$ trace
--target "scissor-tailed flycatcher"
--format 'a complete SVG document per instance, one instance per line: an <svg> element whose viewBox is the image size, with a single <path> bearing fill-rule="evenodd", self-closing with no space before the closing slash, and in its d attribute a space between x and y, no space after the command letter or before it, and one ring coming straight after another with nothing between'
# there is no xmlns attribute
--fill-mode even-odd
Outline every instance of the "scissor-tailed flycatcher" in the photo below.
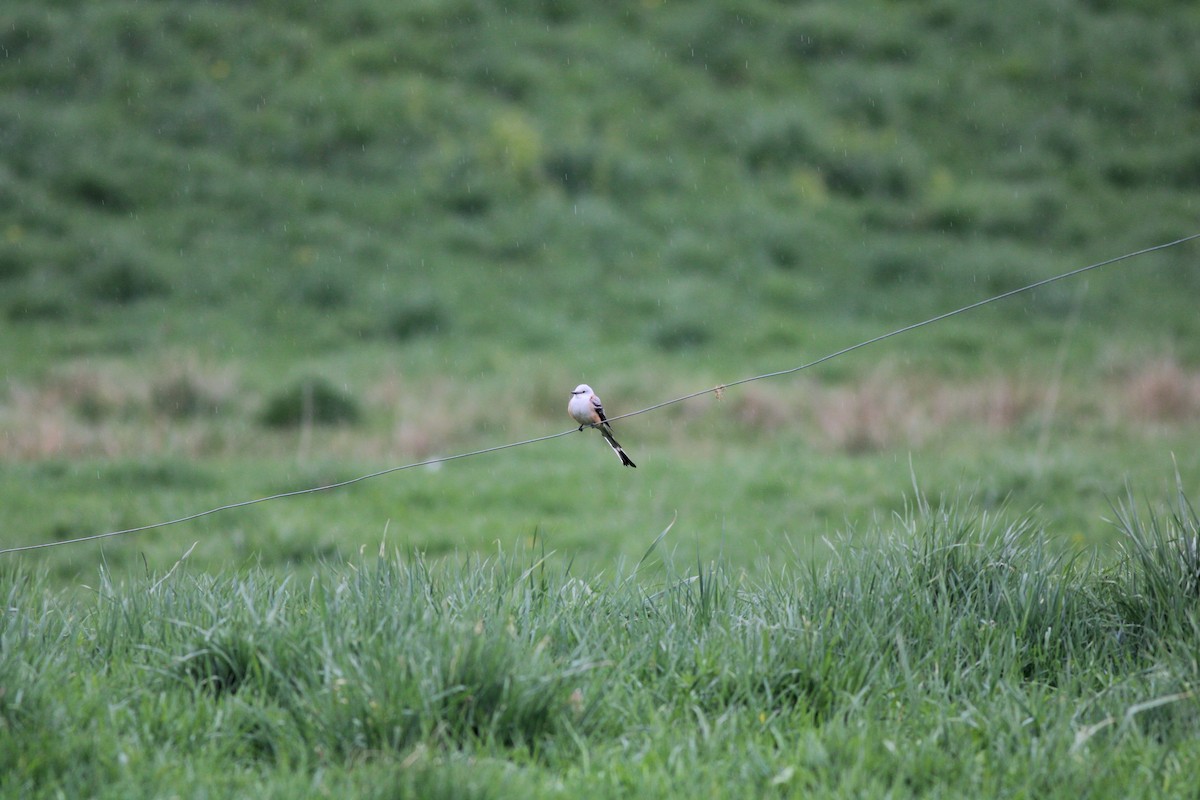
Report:
<svg viewBox="0 0 1200 800"><path fill-rule="evenodd" d="M613 436L611 427L606 418L600 398L592 391L591 387L585 384L581 384L574 389L568 405L568 411L571 417L580 424L580 431L586 426L596 427L620 459L623 465L636 468L636 464L628 457L620 445Z"/></svg>

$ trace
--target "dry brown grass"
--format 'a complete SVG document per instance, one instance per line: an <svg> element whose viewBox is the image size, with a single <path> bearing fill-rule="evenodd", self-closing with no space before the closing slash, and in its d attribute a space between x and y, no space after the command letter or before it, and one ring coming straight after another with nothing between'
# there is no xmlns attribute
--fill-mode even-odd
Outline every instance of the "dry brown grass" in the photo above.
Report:
<svg viewBox="0 0 1200 800"><path fill-rule="evenodd" d="M1124 378L1121 410L1126 418L1145 423L1175 423L1200 420L1200 372L1190 372L1182 368L1175 359L1161 358L1151 361Z"/></svg>
<svg viewBox="0 0 1200 800"><path fill-rule="evenodd" d="M1001 377L965 384L935 383L897 374L894 370L880 370L853 384L830 386L808 381L786 391L750 387L733 404L738 421L746 427L767 432L799 423L817 430L824 445L833 450L852 453L870 452L900 445L920 445L948 427L967 425L982 426L992 432L1002 432L1022 423L1042 407L1044 399L1035 388Z"/></svg>
<svg viewBox="0 0 1200 800"><path fill-rule="evenodd" d="M1022 426L1043 426L1049 415L1074 419L1097 419L1111 426L1178 425L1200 422L1200 372L1186 370L1174 359L1160 359L1114 375L1097 388L1093 383L1056 389L1047 381L998 376L966 383L947 383L901 374L896 368L884 366L854 384L828 386L811 380L785 387L747 386L732 404L739 424L764 433L799 424L808 425L820 433L822 444L835 451L854 453L876 451L895 446L918 446L935 438L942 431L970 426L998 434Z"/></svg>
<svg viewBox="0 0 1200 800"><path fill-rule="evenodd" d="M104 365L69 364L52 372L37 384L13 382L0 389L0 458L10 460L92 457L110 458L157 453L204 455L221 446L219 416L237 417L240 411L237 379L229 369L204 367L193 360L183 359L166 363L149 375L132 373L127 367Z"/></svg>
<svg viewBox="0 0 1200 800"><path fill-rule="evenodd" d="M566 424L564 390L545 379L526 385L467 386L449 379L415 381L396 371L363 388L360 396L368 420L361 425L279 433L257 427L253 413L262 401L247 390L233 370L186 359L175 359L148 373L117 365L68 364L37 383L12 382L0 388L0 459L21 461L58 458L191 457L223 455L331 456L380 460L421 459L475 445L480 440L509 441L546 433L547 422ZM713 414L726 415L745 431L768 435L793 428L815 433L820 445L832 451L857 453L927 444L949 429L980 428L995 433L1044 424L1053 399L1050 382L1002 375L969 382L934 381L886 364L857 382L830 386L814 380L737 387L716 404L695 403L668 407L656 434L685 445L689 436L672 437L671 431ZM1200 372L1186 369L1173 359L1162 358L1116 371L1102 381L1065 385L1052 410L1056 418L1097 421L1110 426L1178 426L1200 422ZM614 412L632 410L627 399Z"/></svg>
<svg viewBox="0 0 1200 800"><path fill-rule="evenodd" d="M486 411L476 399L447 380L414 382L395 372L383 378L365 391L364 400L369 413L380 412L388 419L386 435L375 439L371 447L372 455L381 458L401 455L421 460L440 452L462 429L476 426Z"/></svg>

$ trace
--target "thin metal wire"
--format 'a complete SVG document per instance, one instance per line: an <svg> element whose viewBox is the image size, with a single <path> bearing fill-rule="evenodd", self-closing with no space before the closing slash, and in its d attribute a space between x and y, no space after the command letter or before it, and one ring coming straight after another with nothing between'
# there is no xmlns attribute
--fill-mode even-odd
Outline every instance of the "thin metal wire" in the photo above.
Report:
<svg viewBox="0 0 1200 800"><path fill-rule="evenodd" d="M431 465L536 443L578 432L576 428L558 433L454 455L436 458L389 468L336 483L279 493L250 500L231 503L175 519L136 527L75 538L2 549L0 555L91 541L170 526L194 520L221 512L284 498L333 490L385 475L418 467Z"/></svg>
<svg viewBox="0 0 1200 800"><path fill-rule="evenodd" d="M1056 275L988 298L855 344L795 367L745 378L688 394L620 415L608 417L610 422L647 413L710 393L718 393L728 388L766 379L784 376L805 370L863 348L1001 300L1109 265L1179 245L1200 237L1197 233L1166 243L1139 250ZM1 549L1 555L93 541L180 524L225 511L290 497L329 491L400 471L437 464L542 442L579 432L577 427L565 431L525 440L393 467L332 484L296 490L224 505L171 520L115 531L69 539Z"/></svg>
<svg viewBox="0 0 1200 800"><path fill-rule="evenodd" d="M1119 262L1175 246L1200 237L1197 233L1166 243L1150 247L1059 274L988 298L855 344L796 367L762 374L709 388L656 404L642 409L617 416L609 417L609 421L635 416L688 400L708 393L722 391L727 388L765 379L787 375L811 368L854 351L998 301L1059 281Z"/></svg>

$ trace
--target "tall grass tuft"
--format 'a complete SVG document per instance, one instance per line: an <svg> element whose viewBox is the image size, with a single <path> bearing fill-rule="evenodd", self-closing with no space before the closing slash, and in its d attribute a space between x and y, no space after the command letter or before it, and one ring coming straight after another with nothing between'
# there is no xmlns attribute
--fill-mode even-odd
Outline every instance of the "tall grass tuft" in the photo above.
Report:
<svg viewBox="0 0 1200 800"><path fill-rule="evenodd" d="M1190 635L1200 623L1200 518L1190 500L1180 490L1173 508L1163 511L1152 508L1140 513L1132 495L1128 493L1114 505L1115 524L1123 535L1120 545L1123 558L1115 574L1118 600L1129 638L1139 646L1148 647L1180 635Z"/></svg>

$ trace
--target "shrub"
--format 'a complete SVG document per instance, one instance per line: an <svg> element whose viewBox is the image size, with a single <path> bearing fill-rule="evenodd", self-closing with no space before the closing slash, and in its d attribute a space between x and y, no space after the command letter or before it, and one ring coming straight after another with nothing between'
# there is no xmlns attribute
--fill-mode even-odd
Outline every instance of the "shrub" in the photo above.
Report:
<svg viewBox="0 0 1200 800"><path fill-rule="evenodd" d="M175 419L182 419L216 415L232 390L228 381L221 379L214 380L198 374L192 369L186 367L163 377L151 387L151 404L156 412Z"/></svg>
<svg viewBox="0 0 1200 800"><path fill-rule="evenodd" d="M448 327L448 317L442 306L435 300L423 298L411 298L401 303L389 313L386 323L386 331L391 337L401 341L425 335L441 333Z"/></svg>
<svg viewBox="0 0 1200 800"><path fill-rule="evenodd" d="M31 322L51 320L61 320L71 316L71 305L68 300L62 293L48 289L28 289L11 293L5 305L6 318L14 322Z"/></svg>
<svg viewBox="0 0 1200 800"><path fill-rule="evenodd" d="M0 245L0 281L18 278L24 276L29 270L29 263L27 259L17 246L7 245Z"/></svg>
<svg viewBox="0 0 1200 800"><path fill-rule="evenodd" d="M103 264L84 280L86 292L94 299L118 305L126 305L155 296L166 294L169 288L165 280L137 261L117 258L107 263Z"/></svg>
<svg viewBox="0 0 1200 800"><path fill-rule="evenodd" d="M278 428L292 428L310 424L321 425L354 424L361 418L361 412L358 403L349 393L339 389L326 379L319 377L311 377L300 380L272 395L267 401L260 415L260 422L267 427Z"/></svg>
<svg viewBox="0 0 1200 800"><path fill-rule="evenodd" d="M656 347L667 352L674 352L701 347L708 343L711 339L711 330L702 322L686 320L668 321L655 326L651 334L651 340Z"/></svg>
<svg viewBox="0 0 1200 800"><path fill-rule="evenodd" d="M345 306L350 299L351 293L341 274L326 270L305 275L299 279L295 288L300 300L307 305L318 310L332 310Z"/></svg>

